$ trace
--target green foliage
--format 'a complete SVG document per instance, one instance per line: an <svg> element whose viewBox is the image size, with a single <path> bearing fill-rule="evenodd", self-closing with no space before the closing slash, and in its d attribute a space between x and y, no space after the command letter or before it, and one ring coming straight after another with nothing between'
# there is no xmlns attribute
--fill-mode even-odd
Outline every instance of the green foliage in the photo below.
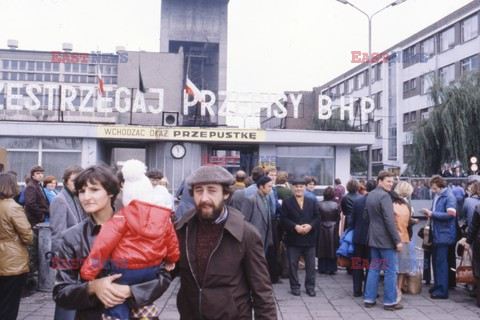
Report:
<svg viewBox="0 0 480 320"><path fill-rule="evenodd" d="M324 120L322 119L318 119L318 110L314 115L311 126L310 126L309 130L334 131L355 131L355 128L350 123L348 114L345 114L345 120L340 120L339 109L333 110L332 116L328 119Z"/></svg>
<svg viewBox="0 0 480 320"><path fill-rule="evenodd" d="M414 130L412 145L412 159L409 165L415 174L431 175L437 173L443 163L452 163L458 160L466 166L469 162L469 157L473 155L480 157L480 72L467 75L454 85L442 86L437 78L434 82L429 97L434 108L430 115L428 120L422 121L418 128Z"/></svg>
<svg viewBox="0 0 480 320"><path fill-rule="evenodd" d="M351 148L350 153L351 172L349 173L352 175L360 176L361 175L367 175L367 159L363 157L361 152L354 148Z"/></svg>

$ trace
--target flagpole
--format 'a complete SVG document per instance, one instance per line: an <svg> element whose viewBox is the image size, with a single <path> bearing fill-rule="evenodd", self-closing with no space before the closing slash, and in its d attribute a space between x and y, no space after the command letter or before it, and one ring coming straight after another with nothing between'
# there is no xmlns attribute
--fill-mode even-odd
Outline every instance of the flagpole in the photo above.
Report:
<svg viewBox="0 0 480 320"><path fill-rule="evenodd" d="M129 124L132 125L133 119L133 111L134 95L134 88L132 88L131 91L131 96L130 113L130 120Z"/></svg>

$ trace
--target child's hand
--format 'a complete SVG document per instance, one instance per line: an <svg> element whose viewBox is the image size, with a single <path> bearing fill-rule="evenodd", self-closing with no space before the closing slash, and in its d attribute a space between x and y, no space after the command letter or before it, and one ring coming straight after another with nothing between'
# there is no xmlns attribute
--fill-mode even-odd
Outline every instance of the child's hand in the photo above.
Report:
<svg viewBox="0 0 480 320"><path fill-rule="evenodd" d="M166 271L172 271L175 267L175 263L166 263L165 266Z"/></svg>

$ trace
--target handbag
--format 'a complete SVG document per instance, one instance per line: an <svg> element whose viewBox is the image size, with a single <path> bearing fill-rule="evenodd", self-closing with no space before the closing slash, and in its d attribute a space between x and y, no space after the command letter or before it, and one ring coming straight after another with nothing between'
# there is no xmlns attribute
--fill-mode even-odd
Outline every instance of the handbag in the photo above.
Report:
<svg viewBox="0 0 480 320"><path fill-rule="evenodd" d="M432 238L430 230L431 228L431 222L429 217L424 228L423 229L423 237L422 248L427 251L431 251L432 247Z"/></svg>
<svg viewBox="0 0 480 320"><path fill-rule="evenodd" d="M411 294L417 294L421 292L422 290L422 274L421 272L417 272L414 274L408 274L406 277L406 291Z"/></svg>
<svg viewBox="0 0 480 320"><path fill-rule="evenodd" d="M459 283L472 284L476 283L476 281L473 272L473 266L471 265L464 265L465 259L465 253L466 251L471 262L472 260L470 250L464 250L464 255L463 253L462 259L459 266L457 267L456 274L456 282Z"/></svg>
<svg viewBox="0 0 480 320"><path fill-rule="evenodd" d="M340 256L337 256L337 266L341 267L348 268L351 266L351 259L348 258L342 255L338 255Z"/></svg>

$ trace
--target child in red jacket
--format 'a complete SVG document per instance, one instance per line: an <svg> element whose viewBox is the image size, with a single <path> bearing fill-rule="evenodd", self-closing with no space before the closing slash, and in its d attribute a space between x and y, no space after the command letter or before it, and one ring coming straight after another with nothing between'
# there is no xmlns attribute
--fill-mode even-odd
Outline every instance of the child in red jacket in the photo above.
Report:
<svg viewBox="0 0 480 320"><path fill-rule="evenodd" d="M165 270L172 271L180 256L178 240L171 219L171 209L155 205L163 199L155 199L153 187L145 174L145 166L139 160L128 160L123 166L122 171L125 181L123 192L123 199L124 207L103 225L86 260L83 265L80 272L82 279L90 281L94 280L103 268L110 266L112 274L123 274L115 283L128 285L146 282L155 279L161 264L165 261ZM120 305L105 310L103 319L128 319L132 317L130 309L126 302Z"/></svg>

